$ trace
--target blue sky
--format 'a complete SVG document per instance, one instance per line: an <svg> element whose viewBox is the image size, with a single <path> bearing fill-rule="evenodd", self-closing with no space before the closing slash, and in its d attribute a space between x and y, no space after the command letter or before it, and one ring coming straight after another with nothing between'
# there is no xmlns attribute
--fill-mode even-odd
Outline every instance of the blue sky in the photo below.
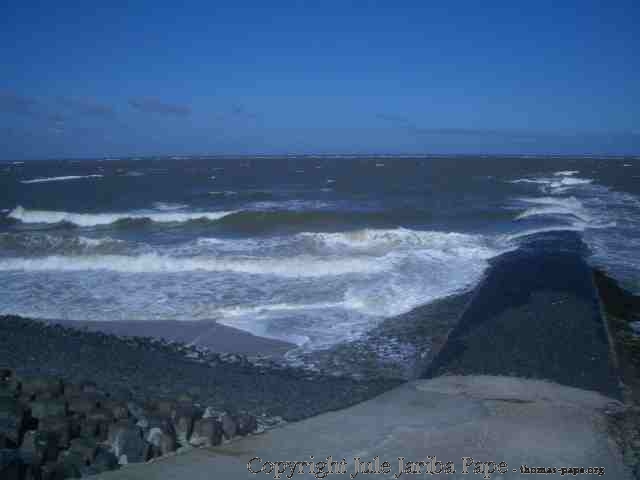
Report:
<svg viewBox="0 0 640 480"><path fill-rule="evenodd" d="M244 2L106 2L96 9L93 2L36 2L5 0L0 7L0 159L170 154L333 153L599 153L620 154L640 152L640 2L549 1L523 2L390 1Z"/></svg>

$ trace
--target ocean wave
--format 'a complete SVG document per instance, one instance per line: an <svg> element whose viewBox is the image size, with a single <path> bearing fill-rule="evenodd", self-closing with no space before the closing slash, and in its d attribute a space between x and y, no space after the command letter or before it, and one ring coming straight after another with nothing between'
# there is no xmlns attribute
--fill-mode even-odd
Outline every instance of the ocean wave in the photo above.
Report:
<svg viewBox="0 0 640 480"><path fill-rule="evenodd" d="M93 238L81 236L62 236L39 232L27 232L13 233L0 233L0 252L5 253L11 253L15 255L39 255L56 253L61 254L106 253L112 253L120 251L125 246L126 242L110 237Z"/></svg>
<svg viewBox="0 0 640 480"><path fill-rule="evenodd" d="M114 223L129 220L146 220L159 223L180 223L202 219L211 220L217 220L233 213L228 211L210 212L135 212L113 213L75 213L60 211L31 210L18 206L9 213L8 217L25 223L48 224L70 223L82 227L89 227L114 224Z"/></svg>
<svg viewBox="0 0 640 480"><path fill-rule="evenodd" d="M523 231L508 235L505 237L508 241L512 241L531 236L543 233L561 231L577 231L579 232L584 231L587 225L583 223L581 224L577 224L562 226L552 226L529 229Z"/></svg>
<svg viewBox="0 0 640 480"><path fill-rule="evenodd" d="M38 178L27 180L23 180L19 183L28 184L43 183L63 181L83 179L94 178L100 178L104 176L101 174L89 174L91 175L77 176L68 176L48 177Z"/></svg>
<svg viewBox="0 0 640 480"><path fill-rule="evenodd" d="M264 233L286 231L303 232L317 229L321 231L345 229L360 225L370 225L378 227L397 225L401 218L396 212L386 211L361 212L355 211L317 210L295 210L291 204L289 209L278 209L278 203L274 202L270 207L275 209L266 209L270 206L263 203L260 210L243 210L237 211L220 219L215 223L218 229L234 233ZM412 212L400 213L407 218Z"/></svg>
<svg viewBox="0 0 640 480"><path fill-rule="evenodd" d="M213 313L216 318L242 317L247 315L256 316L263 314L268 314L291 311L302 311L317 310L333 308L340 308L345 306L345 302L319 302L321 303L298 304L281 303L250 306L239 306L220 308Z"/></svg>
<svg viewBox="0 0 640 480"><path fill-rule="evenodd" d="M177 204L166 202L154 202L153 205L154 209L161 211L170 211L183 210L189 207L189 205L183 204Z"/></svg>
<svg viewBox="0 0 640 480"><path fill-rule="evenodd" d="M546 184L550 183L550 181L546 179L533 179L523 178L525 179L520 179L510 180L509 183L517 184L520 183L544 184Z"/></svg>
<svg viewBox="0 0 640 480"><path fill-rule="evenodd" d="M536 216L565 216L572 217L588 224L594 220L581 201L574 197L539 197L537 198L521 198L520 201L523 202L536 205L536 206L528 208L523 212L519 214L516 218L518 220Z"/></svg>
<svg viewBox="0 0 640 480"><path fill-rule="evenodd" d="M123 227L130 223L136 224L142 221L148 221L158 223L181 223L195 221L209 221L215 223L217 230L240 233L258 233L275 232L283 230L311 231L316 228L321 231L349 228L360 225L380 228L396 225L400 222L417 218L425 220L425 212L400 211L342 211L330 209L324 210L319 208L329 205L318 202L308 205L304 202L261 202L251 206L251 210L236 210L203 212L178 210L174 211L143 210L127 212L101 213L79 213L62 211L32 210L17 206L6 217L27 224L61 224L66 223L82 227L91 227L117 224ZM314 207L317 209L305 210Z"/></svg>
<svg viewBox="0 0 640 480"><path fill-rule="evenodd" d="M392 251L403 252L426 250L431 251L435 256L437 251L444 254L465 255L469 257L486 258L491 257L495 249L502 248L499 238L450 232L412 230L404 228L394 229L365 229L342 232L325 233L321 232L303 232L293 235L274 236L255 238L239 238L201 237L195 241L175 248L173 253L181 254L205 254L229 252L250 252L270 255L276 252L302 252L323 255L332 255L346 253L361 255L366 254L380 256Z"/></svg>
<svg viewBox="0 0 640 480"><path fill-rule="evenodd" d="M509 181L509 183L516 184L536 184L541 186L540 188L544 193L556 195L564 193L576 187L588 185L593 183L593 179L574 177L580 171L563 171L555 172L552 177L521 178Z"/></svg>
<svg viewBox="0 0 640 480"><path fill-rule="evenodd" d="M574 186L591 184L594 181L591 179L587 179L571 177L565 177L558 181L549 182L549 188L554 189L554 193L558 193L567 189L565 188Z"/></svg>
<svg viewBox="0 0 640 480"><path fill-rule="evenodd" d="M177 273L202 271L211 272L226 272L257 275L271 275L290 278L336 276L350 274L379 273L390 266L371 258L335 258L331 259L306 256L283 258L233 258L193 257L181 258L155 254L144 254L139 256L113 255L63 256L58 255L36 258L13 258L0 260L0 271L25 271L29 272L52 271L72 272L77 271L109 271L123 273Z"/></svg>
<svg viewBox="0 0 640 480"><path fill-rule="evenodd" d="M488 238L481 235L474 235L451 232L431 231L422 231L403 228L393 229L364 229L347 232L331 233L316 233L304 232L297 236L332 247L340 249L345 248L368 250L381 248L388 249L394 249L399 247L425 249L443 252L451 252L459 254L467 254L471 256L492 256L493 252Z"/></svg>

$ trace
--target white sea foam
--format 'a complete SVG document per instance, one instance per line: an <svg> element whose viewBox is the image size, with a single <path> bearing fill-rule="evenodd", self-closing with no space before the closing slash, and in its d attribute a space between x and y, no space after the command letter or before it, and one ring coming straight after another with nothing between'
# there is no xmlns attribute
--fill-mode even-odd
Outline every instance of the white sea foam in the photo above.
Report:
<svg viewBox="0 0 640 480"><path fill-rule="evenodd" d="M77 236L77 241L80 245L91 248L95 248L101 246L109 244L116 244L124 243L124 241L110 237L94 238L85 237L81 236Z"/></svg>
<svg viewBox="0 0 640 480"><path fill-rule="evenodd" d="M350 274L378 273L389 267L389 262L382 262L377 259L341 258L329 259L307 256L284 258L236 258L196 257L181 258L154 254L145 254L136 256L116 255L93 255L68 257L55 255L37 258L14 258L0 260L0 271L26 271L30 272L47 271L109 271L123 273L176 273L204 271L209 272L227 272L257 275L271 275L289 278L335 276Z"/></svg>
<svg viewBox="0 0 640 480"><path fill-rule="evenodd" d="M38 178L27 180L22 180L21 183L26 184L44 183L53 182L73 180L93 178L100 178L104 176L101 174L89 174L91 175L77 176L68 176L48 177Z"/></svg>
<svg viewBox="0 0 640 480"><path fill-rule="evenodd" d="M82 227L89 227L103 225L108 225L122 220L131 219L147 219L154 222L163 223L180 223L200 219L217 220L235 212L232 211L206 212L167 212L141 211L117 213L75 213L60 211L31 210L18 206L9 213L9 217L25 223L54 224L63 222L67 222Z"/></svg>
<svg viewBox="0 0 640 480"><path fill-rule="evenodd" d="M594 179L574 177L580 171L560 171L554 173L552 177L521 178L509 181L509 183L518 184L522 183L527 184L538 184L543 192L549 194L558 195L567 192L574 188L586 185L592 184Z"/></svg>
<svg viewBox="0 0 640 480"><path fill-rule="evenodd" d="M552 226L530 229L519 232L509 235L505 237L507 241L512 241L529 236L538 234L542 233L558 231L583 231L587 225L583 223L574 222L574 224L565 226Z"/></svg>
<svg viewBox="0 0 640 480"><path fill-rule="evenodd" d="M345 302L320 302L322 303L299 304L280 303L259 305L246 307L242 306L237 306L218 309L215 313L216 317L219 316L223 318L236 317L240 317L248 315L259 316L262 314L268 314L291 311L305 311L345 307Z"/></svg>
<svg viewBox="0 0 640 480"><path fill-rule="evenodd" d="M489 258L495 254L495 249L490 244L489 239L480 235L474 235L451 232L429 231L421 231L402 228L394 229L365 229L348 232L330 233L302 233L297 236L338 249L347 248L364 250L377 249L416 248L471 257Z"/></svg>
<svg viewBox="0 0 640 480"><path fill-rule="evenodd" d="M171 211L182 210L189 207L188 205L184 204L177 204L166 202L154 202L153 205L154 209L161 211Z"/></svg>
<svg viewBox="0 0 640 480"><path fill-rule="evenodd" d="M71 236L57 235L39 232L28 232L10 233L0 233L0 248L16 249L36 255L44 253L86 253L90 251L94 251L101 247L111 247L122 246L126 242L110 237L92 238L81 236Z"/></svg>
<svg viewBox="0 0 640 480"><path fill-rule="evenodd" d="M594 181L591 179L587 179L571 177L565 177L558 181L549 182L549 186L553 189L559 189L565 187L590 184Z"/></svg>
<svg viewBox="0 0 640 480"><path fill-rule="evenodd" d="M593 220L581 201L574 197L540 197L536 198L521 198L520 201L531 204L535 204L536 206L528 208L516 217L517 220L537 216L568 216L579 220L587 224Z"/></svg>
<svg viewBox="0 0 640 480"><path fill-rule="evenodd" d="M509 183L515 183L513 184L523 183L542 184L546 184L550 183L550 181L546 179L530 179L524 178L526 179L517 179L509 181Z"/></svg>

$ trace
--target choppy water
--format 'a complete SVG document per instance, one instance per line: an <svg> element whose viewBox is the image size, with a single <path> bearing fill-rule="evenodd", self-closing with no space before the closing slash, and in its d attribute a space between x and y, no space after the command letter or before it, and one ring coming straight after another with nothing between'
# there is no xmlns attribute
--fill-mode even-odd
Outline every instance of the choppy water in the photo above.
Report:
<svg viewBox="0 0 640 480"><path fill-rule="evenodd" d="M476 285L492 257L516 247L527 234L563 228L579 231L592 250L591 262L607 269L633 291L640 292L640 160L636 158L494 158L308 157L276 158L200 158L0 163L0 312L55 319L134 320L163 319L194 320L212 319L259 335L292 341L307 349L318 349L358 337L383 319Z"/></svg>

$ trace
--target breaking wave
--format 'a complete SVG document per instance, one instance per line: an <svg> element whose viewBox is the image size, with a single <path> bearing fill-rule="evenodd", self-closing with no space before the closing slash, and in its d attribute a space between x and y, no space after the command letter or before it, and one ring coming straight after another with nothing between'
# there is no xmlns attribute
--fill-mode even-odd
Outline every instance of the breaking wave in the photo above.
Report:
<svg viewBox="0 0 640 480"><path fill-rule="evenodd" d="M586 224L590 223L593 219L580 200L574 197L541 197L537 198L521 198L520 201L530 204L537 205L527 209L516 217L518 220L535 216L568 216L580 220Z"/></svg>
<svg viewBox="0 0 640 480"><path fill-rule="evenodd" d="M159 223L180 223L202 219L211 220L217 220L233 213L224 211L216 212L137 212L115 213L74 213L61 211L29 210L19 206L9 213L8 217L25 223L50 224L68 223L82 227L89 227L112 224L126 220L146 220Z"/></svg>
<svg viewBox="0 0 640 480"><path fill-rule="evenodd" d="M43 183L63 181L83 179L94 178L100 178L104 176L100 174L89 174L91 175L77 176L68 176L48 177L38 178L27 180L23 180L19 183L28 184Z"/></svg>
<svg viewBox="0 0 640 480"><path fill-rule="evenodd" d="M40 255L57 253L62 254L103 253L108 253L120 251L126 248L126 242L109 237L95 238L80 236L62 236L45 233L40 233L22 232L20 233L4 233L0 234L0 252L21 255Z"/></svg>
<svg viewBox="0 0 640 480"><path fill-rule="evenodd" d="M227 272L257 275L271 275L288 278L334 276L349 274L379 273L389 267L388 262L381 262L376 259L344 258L326 259L308 256L303 256L288 258L237 258L191 257L184 258L153 254L145 254L136 256L118 255L62 256L56 255L39 258L13 258L0 260L0 271L27 271L31 272L44 271L93 271L100 270L124 273L175 273L204 271L209 272Z"/></svg>
<svg viewBox="0 0 640 480"><path fill-rule="evenodd" d="M494 255L497 245L490 238L480 235L474 235L451 232L429 231L422 231L402 228L394 229L364 229L347 232L331 233L301 233L299 236L329 247L340 249L347 248L360 250L405 248L420 249L475 258L488 258Z"/></svg>

